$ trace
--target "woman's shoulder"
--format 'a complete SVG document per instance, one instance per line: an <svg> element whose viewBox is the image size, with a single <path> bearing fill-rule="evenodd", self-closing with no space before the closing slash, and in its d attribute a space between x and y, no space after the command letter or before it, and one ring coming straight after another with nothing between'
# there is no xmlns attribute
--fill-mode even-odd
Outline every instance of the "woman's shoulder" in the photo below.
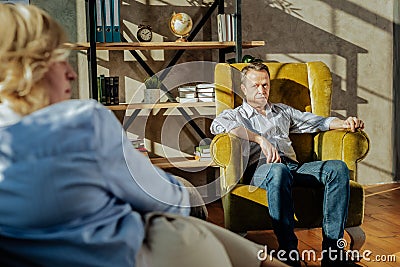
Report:
<svg viewBox="0 0 400 267"><path fill-rule="evenodd" d="M13 111L8 105L0 103L0 127L11 125L15 124L16 123L21 120L21 116Z"/></svg>
<svg viewBox="0 0 400 267"><path fill-rule="evenodd" d="M88 119L92 117L98 113L103 114L109 113L109 110L104 107L103 105L92 99L86 100L72 99L74 100L68 100L57 103L37 111L31 114L34 117L50 117L67 120L72 119L83 119L87 118Z"/></svg>
<svg viewBox="0 0 400 267"><path fill-rule="evenodd" d="M26 126L33 124L39 127L49 127L49 131L63 128L84 128L86 129L96 127L100 117L100 121L104 118L108 117L110 112L109 110L95 100L79 100L66 100L46 107L36 111L27 116L23 117L21 121L21 126L25 125Z"/></svg>
<svg viewBox="0 0 400 267"><path fill-rule="evenodd" d="M49 109L50 112L61 111L67 111L84 112L91 111L89 110L105 109L105 107L96 101L92 99L83 100L79 99L71 99L54 104L47 107L43 110Z"/></svg>

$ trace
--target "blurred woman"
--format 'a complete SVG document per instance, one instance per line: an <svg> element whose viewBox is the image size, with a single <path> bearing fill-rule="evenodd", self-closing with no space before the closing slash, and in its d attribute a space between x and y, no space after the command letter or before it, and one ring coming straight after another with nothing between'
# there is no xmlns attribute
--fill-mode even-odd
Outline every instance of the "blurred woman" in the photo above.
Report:
<svg viewBox="0 0 400 267"><path fill-rule="evenodd" d="M26 265L57 266L180 266L185 256L172 258L166 253L163 259L160 251L167 252L170 247L183 250L190 245L200 249L199 240L207 240L209 251L207 258L198 251L207 266L230 266L232 251L215 238L220 230L226 238L235 235L195 219L184 219L190 212L189 194L185 187L172 176L153 166L150 161L131 146L119 122L110 111L93 100L71 100L71 83L78 76L67 61L68 51L62 47L66 39L62 27L45 12L34 6L0 4L0 58L0 166L0 265L15 266ZM249 251L253 258L246 261L259 265L256 253L259 246L235 236L231 240ZM189 236L182 233L191 228ZM172 237L178 237L174 246ZM185 257L191 261L196 258ZM169 231L175 227L177 231Z"/></svg>

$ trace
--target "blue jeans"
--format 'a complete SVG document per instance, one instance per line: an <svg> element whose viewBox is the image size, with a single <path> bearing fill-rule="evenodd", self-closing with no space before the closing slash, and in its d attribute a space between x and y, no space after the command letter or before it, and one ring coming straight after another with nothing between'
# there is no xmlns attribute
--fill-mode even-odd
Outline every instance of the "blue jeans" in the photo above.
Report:
<svg viewBox="0 0 400 267"><path fill-rule="evenodd" d="M265 163L258 166L253 177L252 184L267 190L269 212L273 222L274 231L279 243L280 249L287 250L292 250L297 249L298 240L294 232L294 206L292 196L292 186L297 185L313 187L324 185L323 211L323 218L322 227L324 240L323 243L323 248L335 246L337 240L343 237L345 224L347 215L350 191L349 186L349 171L345 163L339 160L319 161L310 162L299 165L298 163L284 157L282 157L282 163Z"/></svg>

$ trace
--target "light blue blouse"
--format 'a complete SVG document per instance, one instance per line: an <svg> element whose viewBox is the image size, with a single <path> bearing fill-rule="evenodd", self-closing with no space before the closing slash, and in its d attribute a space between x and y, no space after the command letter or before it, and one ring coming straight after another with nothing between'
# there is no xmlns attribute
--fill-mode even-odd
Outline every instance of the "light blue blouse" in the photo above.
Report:
<svg viewBox="0 0 400 267"><path fill-rule="evenodd" d="M134 149L127 139L119 122L111 112L93 100L68 100L39 110L27 116L20 117L5 105L0 105L0 249L20 256L43 266L135 266L135 256L140 248L145 235L142 215L152 211L161 211L188 215L190 210L189 197L187 192L176 179L152 165L149 160Z"/></svg>

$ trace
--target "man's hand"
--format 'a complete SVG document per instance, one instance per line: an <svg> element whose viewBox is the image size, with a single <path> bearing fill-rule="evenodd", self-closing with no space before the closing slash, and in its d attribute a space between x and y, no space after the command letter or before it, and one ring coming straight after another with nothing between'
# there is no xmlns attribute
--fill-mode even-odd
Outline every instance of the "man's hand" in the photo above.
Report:
<svg viewBox="0 0 400 267"><path fill-rule="evenodd" d="M278 151L266 138L241 126L237 127L229 132L243 139L255 142L260 145L261 149L264 154L266 158L266 162L269 163L280 163L281 161Z"/></svg>
<svg viewBox="0 0 400 267"><path fill-rule="evenodd" d="M336 129L343 129L350 130L353 132L354 132L358 129L363 130L364 128L364 122L356 117L349 117L345 120L343 120L336 118L330 123L330 128L331 130Z"/></svg>
<svg viewBox="0 0 400 267"><path fill-rule="evenodd" d="M280 163L281 161L278 151L265 137L261 136L257 136L255 139L256 142L260 145L261 149L264 154L266 158L266 162L269 163Z"/></svg>
<svg viewBox="0 0 400 267"><path fill-rule="evenodd" d="M364 122L356 117L349 117L344 121L343 128L348 129L349 129L353 132L355 132L357 128L358 129L364 129Z"/></svg>

